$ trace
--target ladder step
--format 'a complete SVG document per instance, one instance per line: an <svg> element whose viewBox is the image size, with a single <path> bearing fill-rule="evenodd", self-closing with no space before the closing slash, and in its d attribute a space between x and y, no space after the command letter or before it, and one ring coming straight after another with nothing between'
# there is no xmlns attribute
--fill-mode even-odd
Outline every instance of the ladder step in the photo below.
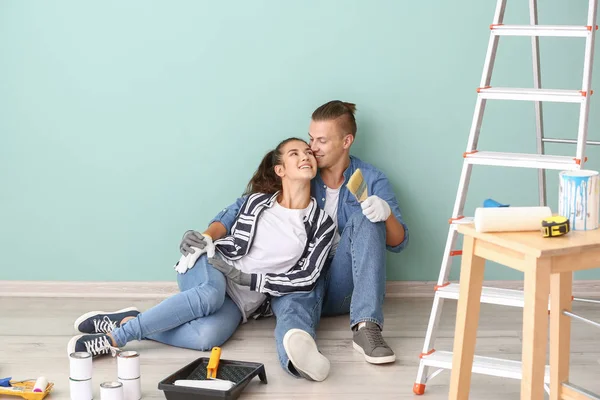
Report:
<svg viewBox="0 0 600 400"><path fill-rule="evenodd" d="M495 87L485 87L476 89L482 99L505 100L543 101L555 102L574 103L581 103L587 98L587 92L579 90L549 89L517 88Z"/></svg>
<svg viewBox="0 0 600 400"><path fill-rule="evenodd" d="M476 165L482 165L501 166L531 168L565 170L577 170L581 169L580 161L573 157L567 156L546 155L519 153L492 152L490 151L477 151L470 153L464 153L465 162Z"/></svg>
<svg viewBox="0 0 600 400"><path fill-rule="evenodd" d="M503 305L507 306L520 307L524 307L524 296L522 291L517 290L489 287L484 286L482 290L481 303ZM459 299L460 284L456 283L451 283L451 284L438 288L435 294L440 297L450 299Z"/></svg>
<svg viewBox="0 0 600 400"><path fill-rule="evenodd" d="M522 363L518 361L507 360L498 358L479 356L475 355L472 370L473 373L516 379L522 379ZM452 370L452 359L453 353L446 351L436 351L430 354L422 356L423 363L428 366ZM544 382L549 384L550 380L549 374L550 368L546 364Z"/></svg>
<svg viewBox="0 0 600 400"><path fill-rule="evenodd" d="M507 36L538 36L561 37L586 37L591 34L591 30L586 26L551 25L501 25L491 25L490 28L493 34Z"/></svg>

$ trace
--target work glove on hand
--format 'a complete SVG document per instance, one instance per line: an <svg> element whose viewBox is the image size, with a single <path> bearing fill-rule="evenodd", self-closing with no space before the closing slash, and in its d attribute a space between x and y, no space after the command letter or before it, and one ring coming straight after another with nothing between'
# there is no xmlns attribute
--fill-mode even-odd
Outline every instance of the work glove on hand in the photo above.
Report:
<svg viewBox="0 0 600 400"><path fill-rule="evenodd" d="M371 195L365 200L361 203L361 207L365 216L373 223L387 220L391 213L391 209L389 205L386 201L375 195Z"/></svg>
<svg viewBox="0 0 600 400"><path fill-rule="evenodd" d="M205 234L201 234L195 231L189 231L185 236L180 246L180 249L183 255L182 255L178 263L173 267L177 272L181 274L192 268L200 256L206 253L209 258L214 257L215 253L215 247L211 237Z"/></svg>
<svg viewBox="0 0 600 400"><path fill-rule="evenodd" d="M230 265L221 259L217 258L209 258L208 262L216 269L223 273L227 278L236 283L240 285L250 287L251 283L251 275L243 272Z"/></svg>
<svg viewBox="0 0 600 400"><path fill-rule="evenodd" d="M180 251L184 257L190 253L194 253L194 250L190 248L194 247L203 250L207 243L204 236L199 232L190 230L185 233L183 238L180 244Z"/></svg>

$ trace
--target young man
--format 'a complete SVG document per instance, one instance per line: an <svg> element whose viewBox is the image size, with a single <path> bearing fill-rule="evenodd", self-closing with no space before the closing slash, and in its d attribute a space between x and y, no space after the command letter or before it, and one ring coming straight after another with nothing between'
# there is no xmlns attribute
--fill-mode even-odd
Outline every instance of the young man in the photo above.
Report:
<svg viewBox="0 0 600 400"><path fill-rule="evenodd" d="M315 330L321 316L350 314L350 328L353 333L353 347L364 356L367 362L378 364L395 362L395 355L381 335L386 277L386 250L400 253L408 244L408 229L402 218L398 203L386 176L374 166L350 155L350 150L357 133L354 104L337 101L331 101L319 107L313 112L309 128L310 144L317 159L319 171L311 183L311 194L336 223L338 229L326 266L327 270L311 292L290 294L285 296L271 299L272 309L277 319L275 333L279 357L283 368L295 376L322 382L327 377L330 367L328 359L319 352L315 340ZM363 175L369 196L362 204L350 193L346 186L351 176L359 167ZM229 230L239 208L239 200L218 214L211 222L219 221Z"/></svg>

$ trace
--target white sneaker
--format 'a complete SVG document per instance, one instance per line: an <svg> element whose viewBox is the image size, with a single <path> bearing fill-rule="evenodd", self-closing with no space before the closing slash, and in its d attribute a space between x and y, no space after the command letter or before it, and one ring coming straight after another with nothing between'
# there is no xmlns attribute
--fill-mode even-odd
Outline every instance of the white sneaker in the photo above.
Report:
<svg viewBox="0 0 600 400"><path fill-rule="evenodd" d="M283 345L290 361L301 376L307 379L317 381L322 381L326 379L329 373L330 367L330 363L328 359L318 351L317 344L308 332L298 329L291 329L285 333L283 340Z"/></svg>

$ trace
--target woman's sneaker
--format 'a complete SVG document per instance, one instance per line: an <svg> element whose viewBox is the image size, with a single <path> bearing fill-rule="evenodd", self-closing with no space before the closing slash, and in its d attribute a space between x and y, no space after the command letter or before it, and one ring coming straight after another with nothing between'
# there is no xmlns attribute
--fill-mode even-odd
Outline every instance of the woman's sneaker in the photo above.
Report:
<svg viewBox="0 0 600 400"><path fill-rule="evenodd" d="M287 355L291 363L300 376L308 380L315 381L322 381L326 379L330 370L330 362L324 355L319 352L316 342L308 332L294 328L286 332L283 339L283 345Z"/></svg>
<svg viewBox="0 0 600 400"><path fill-rule="evenodd" d="M124 309L113 312L95 311L84 314L77 319L74 324L75 329L82 333L87 333L91 334L98 333L109 333L121 326L121 322L124 318L131 317L136 317L140 312L134 307Z"/></svg>
<svg viewBox="0 0 600 400"><path fill-rule="evenodd" d="M106 334L102 333L100 334L78 335L73 337L69 342L67 348L67 353L70 354L76 352L87 352L91 354L93 358L100 356L111 354L115 356L119 350L117 347L112 346L112 342L110 337Z"/></svg>

